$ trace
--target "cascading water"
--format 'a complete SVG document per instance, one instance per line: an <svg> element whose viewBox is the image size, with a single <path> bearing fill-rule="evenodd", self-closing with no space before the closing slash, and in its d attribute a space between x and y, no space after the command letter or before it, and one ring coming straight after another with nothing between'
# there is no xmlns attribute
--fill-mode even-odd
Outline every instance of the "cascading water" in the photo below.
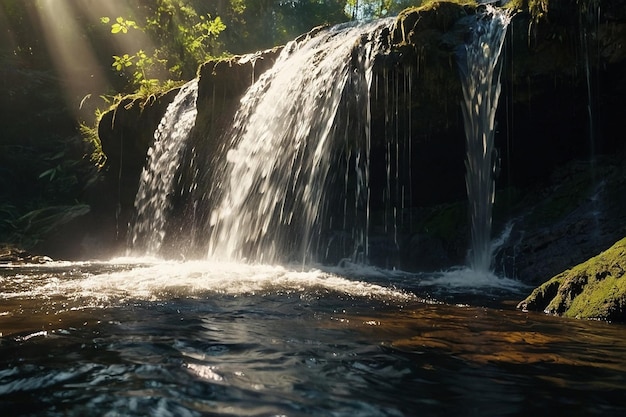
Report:
<svg viewBox="0 0 626 417"><path fill-rule="evenodd" d="M495 156L494 140L496 111L501 90L499 58L511 17L507 10L495 8L488 5L483 13L477 15L476 24L472 27L471 38L462 51L459 63L464 100L462 107L466 138L466 188L469 201L471 236L470 267L476 272L490 272L492 257L491 231L492 227L492 209L495 196L494 160Z"/></svg>
<svg viewBox="0 0 626 417"><path fill-rule="evenodd" d="M378 45L376 41L380 30L389 26L391 19L374 23L351 26L337 26L287 45L276 63L248 90L236 115L232 129L227 134L227 143L222 157L216 160L225 168L223 174L215 180L210 200L218 203L213 207L208 229L210 234L209 258L268 262L300 260L306 262L341 237L322 237L329 229L342 230L354 257L367 256L369 213L370 102L369 92L372 81L372 64ZM335 195L331 189L344 191Z"/></svg>
<svg viewBox="0 0 626 417"><path fill-rule="evenodd" d="M158 254L164 238L168 212L170 208L172 191L175 185L177 172L180 165L181 158L188 136L195 124L197 113L196 103L198 88L198 80L194 79L181 88L174 100L168 107L154 135L154 142L148 151L148 161L141 175L139 189L135 199L136 217L131 228L129 246L131 251L143 254L154 255Z"/></svg>
<svg viewBox="0 0 626 417"><path fill-rule="evenodd" d="M195 214L189 219L195 254L202 250L211 259L270 263L294 261L336 263L344 259L368 263L395 268L394 258L400 249L400 231L412 230L411 206L414 190L412 181L413 129L411 117L413 82L420 70L410 67L374 71L374 59L386 53L387 37L394 19L384 19L366 24L344 25L316 31L287 45L273 66L255 80L242 99L230 129L214 141L220 145L197 154L194 144L187 146L186 140L195 124L198 80L194 80L184 87L168 109L157 131L135 203L137 213L131 234L131 248L138 253L161 255L173 195L179 196L177 189L188 189L186 206ZM494 192L492 159L495 112L500 91L498 59L509 19L508 14L488 6L476 21L472 41L465 49L465 60L461 65L465 104L464 113L467 136L467 189L472 209L472 266L474 270L488 271L491 259L491 208ZM185 170L182 155L188 148L193 149L193 172L210 171L210 175L191 175L194 184L178 184ZM384 128L372 138L372 111L384 120ZM378 164L374 179L370 168L374 156ZM370 241L371 227L376 228L376 241ZM378 150L371 156L374 141Z"/></svg>

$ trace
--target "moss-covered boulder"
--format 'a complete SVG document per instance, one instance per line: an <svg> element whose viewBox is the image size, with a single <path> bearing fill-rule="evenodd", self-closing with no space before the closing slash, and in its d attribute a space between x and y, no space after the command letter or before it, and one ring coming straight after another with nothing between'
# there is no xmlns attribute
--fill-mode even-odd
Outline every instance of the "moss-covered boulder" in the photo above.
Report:
<svg viewBox="0 0 626 417"><path fill-rule="evenodd" d="M556 276L533 291L526 299L519 303L518 308L525 310L543 311L549 314L586 319L596 319L620 322L626 322L626 237L616 243L609 249L581 264Z"/></svg>

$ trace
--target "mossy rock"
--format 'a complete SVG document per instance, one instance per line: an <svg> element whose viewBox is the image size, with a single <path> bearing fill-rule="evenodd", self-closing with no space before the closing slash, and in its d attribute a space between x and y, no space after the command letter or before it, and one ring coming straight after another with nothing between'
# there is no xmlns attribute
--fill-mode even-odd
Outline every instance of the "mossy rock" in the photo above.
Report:
<svg viewBox="0 0 626 417"><path fill-rule="evenodd" d="M463 1L459 2L445 1L433 1L422 6L407 8L399 14L394 28L392 32L392 43L395 45L409 44L417 46L427 46L433 44L437 45L442 34L451 30L460 19L469 14L474 14L476 3L472 1Z"/></svg>
<svg viewBox="0 0 626 417"><path fill-rule="evenodd" d="M626 267L626 237L602 253L575 267L556 276L536 289L524 300L517 307L523 310L535 310L560 316L584 319L595 319L619 322L626 322L626 279L625 275Z"/></svg>

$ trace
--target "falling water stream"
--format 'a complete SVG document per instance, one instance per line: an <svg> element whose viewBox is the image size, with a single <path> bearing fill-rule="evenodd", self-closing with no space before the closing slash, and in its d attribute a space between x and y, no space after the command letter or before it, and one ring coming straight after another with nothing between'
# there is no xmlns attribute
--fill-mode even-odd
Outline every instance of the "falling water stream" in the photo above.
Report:
<svg viewBox="0 0 626 417"><path fill-rule="evenodd" d="M365 25L339 26L287 45L276 63L248 90L236 115L232 129L227 134L229 146L225 148L225 171L217 180L212 199L218 202L210 218L209 257L230 260L249 260L272 263L289 259L311 260L309 255L317 251L326 217L330 210L326 207L332 182L338 181L334 171L343 169L350 178L349 167L336 168L342 161L337 155L355 153L353 173L357 178L353 193L356 212L362 204L363 215L353 214L363 220L351 223L347 231L357 245L367 249L369 151L370 137L369 93L372 77L372 59L376 52L378 33L390 24L389 20ZM350 111L345 105L354 100L357 111Z"/></svg>
<svg viewBox="0 0 626 417"><path fill-rule="evenodd" d="M135 201L136 215L129 233L130 239L129 249L136 254L157 255L164 239L166 225L169 215L172 194L176 186L178 171L183 153L190 133L195 124L197 113L196 105L198 86L198 80L196 79L184 85L167 109L154 135L154 142L148 151L148 161L141 175L139 187Z"/></svg>
<svg viewBox="0 0 626 417"><path fill-rule="evenodd" d="M492 210L495 197L495 159L494 137L496 128L495 120L501 88L499 59L510 18L509 12L487 5L485 13L477 15L475 24L471 29L470 40L462 51L459 63L464 100L462 108L466 135L466 186L470 209L471 242L470 255L470 265L473 270L485 273L490 272L493 252L491 239L492 219Z"/></svg>

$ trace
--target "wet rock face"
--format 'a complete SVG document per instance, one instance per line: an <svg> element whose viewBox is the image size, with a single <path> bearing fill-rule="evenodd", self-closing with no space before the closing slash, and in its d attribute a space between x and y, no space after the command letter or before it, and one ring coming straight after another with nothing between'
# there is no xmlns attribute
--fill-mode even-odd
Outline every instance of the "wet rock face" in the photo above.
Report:
<svg viewBox="0 0 626 417"><path fill-rule="evenodd" d="M131 218L135 196L138 189L140 175L147 159L147 151L154 138L154 133L169 104L177 94L178 88L148 100L128 98L122 100L117 107L104 114L98 126L98 131L103 151L107 156L104 180L98 187L98 191L92 194L91 198L94 215L100 219L91 226L115 252L123 247L126 241L125 230Z"/></svg>
<svg viewBox="0 0 626 417"><path fill-rule="evenodd" d="M540 186L526 192L516 211L521 213L517 219L512 236L503 246L497 257L496 264L511 277L517 277L532 285L539 285L547 279L598 254L626 235L626 183L625 179L626 165L622 156L599 158L592 162L574 161L562 167Z"/></svg>
<svg viewBox="0 0 626 417"><path fill-rule="evenodd" d="M117 107L103 115L98 127L98 133L102 144L103 150L107 156L107 172L113 176L118 176L121 189L122 200L134 199L137 189L137 185L141 171L145 163L147 151L154 138L154 133L167 107L179 90L174 89L153 99L137 99L127 98L122 100Z"/></svg>
<svg viewBox="0 0 626 417"><path fill-rule="evenodd" d="M280 54L281 48L275 48L270 50L262 51L250 55L234 57L230 59L207 62L200 67L198 73L199 78L197 106L198 114L192 135L196 138L193 142L200 146L204 146L210 149L220 146L219 142L228 128L239 105L239 101L246 91L267 69L271 68ZM210 151L203 154L211 154Z"/></svg>
<svg viewBox="0 0 626 417"><path fill-rule="evenodd" d="M575 2L567 0L535 1L509 1L506 5L519 7L510 26L503 55L502 92L497 118L496 144L501 168L496 184L495 234L511 219L516 219L510 241L503 247L495 264L501 273L535 284L609 247L624 231L621 221L626 203L609 187L599 194L605 203L599 218L593 217L591 178L586 183L586 195L576 186L564 191L559 210L549 207L553 196L572 178L552 175L557 168L576 160L588 160L603 154L616 154L626 149L621 126L626 109L626 0ZM386 183L384 172L388 132L392 128L411 141L408 171L414 192L406 196L407 216L412 219L399 234L400 249L381 260L382 264L392 257L409 270L440 269L463 263L468 243L464 203L464 135L460 103L462 97L455 51L462 46L476 8L447 2L436 2L427 7L406 9L387 34L387 49L375 61L377 95L372 104L372 168L384 174L372 174L373 197L381 195ZM116 217L121 230L128 224L140 173L157 124L176 93L171 91L142 107L127 100L103 118L99 131L108 161L107 183L113 206L107 215ZM277 59L280 48L237 59L207 62L199 70L198 118L193 133L196 145L211 149L220 145L221 134L227 129L244 91ZM382 248L389 246L382 235L371 238ZM384 210L383 204L372 197L373 212ZM387 122L392 112L398 122L392 126Z"/></svg>
<svg viewBox="0 0 626 417"><path fill-rule="evenodd" d="M514 238L503 251L511 254L517 251L515 269L526 278L526 282L539 286L517 307L531 311L544 311L550 314L587 319L597 319L626 322L626 280L623 276L626 253L624 249L626 232L626 165L623 154L613 158L599 158L591 164L572 163L560 170L557 181L540 193L545 196L534 206L528 206L526 224L527 232L523 239L518 237L519 246L515 246ZM545 283L546 277L553 277Z"/></svg>
<svg viewBox="0 0 626 417"><path fill-rule="evenodd" d="M573 161L588 161L604 154L621 153L625 146L618 122L626 112L626 61L623 56L624 2L554 2L511 2L519 4L508 33L502 58L502 92L497 118L496 145L500 166L496 184L497 190L494 234L498 234L510 220L515 220L511 239L499 252L495 266L498 272L535 284L598 253L623 236L624 229L615 214L613 199L599 192L598 197L607 202L600 212L591 204L592 188L564 190L562 200L572 200L541 222L536 220L550 203L554 191L571 178L554 176L555 170ZM377 91L391 90L411 76L412 97L400 101L410 108L414 192L413 207L429 207L448 216L433 223L430 215L407 231L405 249L407 263L416 267L445 268L463 261L463 253L469 242L457 235L433 233L442 224L454 224L457 231L467 230L467 224L446 211L446 206L465 199L463 129L460 113L460 87L456 65L456 49L463 44L469 22L476 11L472 7L446 3L434 3L428 8L411 8L402 13L391 33L391 52L378 60L380 77ZM390 102L376 102L374 106L373 137L383 137L384 111ZM582 171L592 173L590 163ZM428 262L418 262L419 258L428 258ZM579 169L571 167L574 177Z"/></svg>

